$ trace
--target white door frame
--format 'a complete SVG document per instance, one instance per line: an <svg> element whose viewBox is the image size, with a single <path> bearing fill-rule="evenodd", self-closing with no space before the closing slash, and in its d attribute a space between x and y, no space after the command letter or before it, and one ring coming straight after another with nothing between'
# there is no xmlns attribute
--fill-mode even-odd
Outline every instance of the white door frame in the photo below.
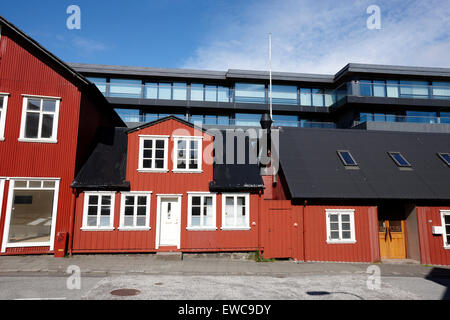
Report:
<svg viewBox="0 0 450 320"><path fill-rule="evenodd" d="M161 222L161 199L166 198L177 198L179 212L180 216L179 229L179 235L178 239L177 248L180 249L181 235L181 218L182 210L181 212L182 198L182 194L157 194L157 215L156 230L156 234L155 249L158 250L160 246L160 242Z"/></svg>
<svg viewBox="0 0 450 320"><path fill-rule="evenodd" d="M56 224L58 206L59 192L60 178L9 178L10 184L9 183L8 198L5 219L1 252L5 253L7 248L30 247L50 247L50 251L54 251L54 247ZM12 206L13 205L14 183L15 180L36 180L53 181L55 182L54 193L53 209L52 216L52 222L50 236L50 242L34 243L26 243L8 244L9 231L10 227Z"/></svg>

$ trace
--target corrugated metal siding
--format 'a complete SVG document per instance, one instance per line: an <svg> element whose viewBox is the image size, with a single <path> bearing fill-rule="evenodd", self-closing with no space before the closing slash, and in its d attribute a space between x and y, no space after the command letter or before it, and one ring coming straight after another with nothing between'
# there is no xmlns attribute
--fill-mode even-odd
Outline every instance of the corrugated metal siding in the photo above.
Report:
<svg viewBox="0 0 450 320"><path fill-rule="evenodd" d="M421 261L423 264L450 265L450 250L444 248L443 235L432 235L432 226L441 226L442 224L440 210L450 210L450 207L417 207L417 214L419 234L419 238L421 257Z"/></svg>
<svg viewBox="0 0 450 320"><path fill-rule="evenodd" d="M77 139L77 132L79 117L80 95L78 88L20 45L14 40L3 34L1 38L0 83L0 92L9 93L4 141L0 143L0 176L9 177L53 177L61 178L56 232L63 230L68 231L70 211L70 185L74 177ZM19 142L23 100L22 94L57 97L61 98L58 128L58 144L29 143Z"/></svg>
<svg viewBox="0 0 450 320"><path fill-rule="evenodd" d="M373 247L375 236L370 231L369 224L370 218L374 218L369 213L371 207L351 206L341 207L343 206L307 206L305 212L304 224L305 230L305 261L325 261L348 262L372 262L377 260L372 256L375 249ZM326 223L326 209L355 209L354 219L355 223L355 230L356 244L327 244Z"/></svg>
<svg viewBox="0 0 450 320"><path fill-rule="evenodd" d="M150 225L152 229L148 231L123 231L117 230L120 223L120 193L116 194L114 231L103 232L81 231L83 212L83 206L84 194L80 195L77 200L74 242L74 252L83 252L89 250L101 252L116 252L120 251L135 252L146 252L154 250L155 246L157 211L157 194L182 194L181 215L181 232L180 239L182 251L227 251L256 250L258 246L258 214L260 197L257 193L250 196L250 219L251 231L220 231L222 220L222 199L221 194L217 194L216 205L216 219L217 231L187 231L188 192L209 192L209 183L213 178L213 165L204 161L202 165L203 174L184 173L172 173L173 166L171 158L173 147L173 140L169 138L169 156L168 167L169 173L141 173L137 171L139 158L139 135L194 135L194 129L174 120L168 120L129 134L127 161L127 180L130 181L131 191L151 191ZM206 135L202 145L204 151L211 149L212 138ZM204 134L197 131L195 135Z"/></svg>

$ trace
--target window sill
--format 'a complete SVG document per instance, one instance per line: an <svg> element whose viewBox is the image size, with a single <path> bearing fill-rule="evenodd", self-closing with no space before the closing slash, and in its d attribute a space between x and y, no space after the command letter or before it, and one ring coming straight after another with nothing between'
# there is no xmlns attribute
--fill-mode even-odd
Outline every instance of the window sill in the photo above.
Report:
<svg viewBox="0 0 450 320"><path fill-rule="evenodd" d="M4 137L0 137L0 142L5 140L5 138Z"/></svg>
<svg viewBox="0 0 450 320"><path fill-rule="evenodd" d="M19 142L34 143L42 143L55 144L59 142L56 140L37 139L31 139L23 138L19 138L18 140Z"/></svg>
<svg viewBox="0 0 450 320"><path fill-rule="evenodd" d="M187 227L186 230L191 231L216 231L219 229L215 227Z"/></svg>
<svg viewBox="0 0 450 320"><path fill-rule="evenodd" d="M123 231L148 231L152 229L149 227L119 227L118 230Z"/></svg>
<svg viewBox="0 0 450 320"><path fill-rule="evenodd" d="M203 170L185 170L175 169L177 170L172 170L173 173L184 173L188 174L203 173Z"/></svg>
<svg viewBox="0 0 450 320"><path fill-rule="evenodd" d="M168 173L169 171L170 170L162 169L138 169L137 171L141 173Z"/></svg>
<svg viewBox="0 0 450 320"><path fill-rule="evenodd" d="M333 241L327 240L327 242L326 240L327 244L354 244L357 242L354 240L338 241Z"/></svg>
<svg viewBox="0 0 450 320"><path fill-rule="evenodd" d="M251 230L251 228L249 227L222 227L221 230L228 231L242 231Z"/></svg>
<svg viewBox="0 0 450 320"><path fill-rule="evenodd" d="M113 231L116 229L114 228L90 228L84 227L80 229L83 231Z"/></svg>

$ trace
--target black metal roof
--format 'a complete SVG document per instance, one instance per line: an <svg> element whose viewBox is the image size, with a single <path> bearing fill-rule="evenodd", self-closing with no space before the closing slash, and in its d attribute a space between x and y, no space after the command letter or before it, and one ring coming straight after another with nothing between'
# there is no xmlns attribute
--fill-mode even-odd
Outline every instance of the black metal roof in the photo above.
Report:
<svg viewBox="0 0 450 320"><path fill-rule="evenodd" d="M236 130L230 129L218 131L215 137L215 160L213 170L213 180L210 184L210 191L252 191L259 190L264 188L264 183L260 174L260 169L256 152L251 145L249 136L236 134ZM239 139L242 139L242 146L239 142ZM227 134L231 135L227 139ZM233 145L229 145L233 140ZM220 133L221 137L217 137Z"/></svg>
<svg viewBox="0 0 450 320"><path fill-rule="evenodd" d="M130 185L126 178L126 167L127 155L128 137L126 133L127 128L102 128L98 133L96 139L97 143L93 151L86 162L81 169L72 184L72 187L77 188L97 190L128 190Z"/></svg>
<svg viewBox="0 0 450 320"><path fill-rule="evenodd" d="M170 68L158 68L123 66L116 66L95 64L69 63L70 66L79 72L86 74L97 74L114 75L122 77L155 77L178 78L204 79L217 80L229 80L227 79L256 81L269 79L269 72L252 70L230 69L226 71L199 70ZM379 76L403 76L423 78L425 77L434 78L450 78L450 68L421 67L388 65L367 64L349 63L335 74L317 74L290 72L273 72L272 76L275 81L311 82L324 84L332 84L346 76L352 74L363 74Z"/></svg>
<svg viewBox="0 0 450 320"><path fill-rule="evenodd" d="M312 199L343 199L442 200L450 200L450 168L438 156L438 152L450 152L450 135L434 133L408 133L339 129L328 130L323 129L282 128L280 132L280 163L292 198L305 200ZM349 150L358 164L358 168L345 167L337 154L337 150ZM394 151L401 152L412 166L410 169L399 168L387 153Z"/></svg>

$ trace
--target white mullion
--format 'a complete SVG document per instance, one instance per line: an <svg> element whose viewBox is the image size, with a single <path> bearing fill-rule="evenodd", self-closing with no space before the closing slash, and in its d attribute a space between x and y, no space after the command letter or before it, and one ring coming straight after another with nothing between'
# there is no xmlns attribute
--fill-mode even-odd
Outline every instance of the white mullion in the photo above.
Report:
<svg viewBox="0 0 450 320"><path fill-rule="evenodd" d="M41 139L42 135L42 131L41 133L42 128L43 116L43 99L41 99L39 115L38 133L37 139Z"/></svg>
<svg viewBox="0 0 450 320"><path fill-rule="evenodd" d="M174 161L173 159L174 164L173 167L178 170L178 161L179 143L179 139L175 138L174 139Z"/></svg>
<svg viewBox="0 0 450 320"><path fill-rule="evenodd" d="M100 224L101 210L102 197L104 196L100 195L98 196L97 211L97 226L95 227L100 228Z"/></svg>
<svg viewBox="0 0 450 320"><path fill-rule="evenodd" d="M203 195L201 196L200 197L200 201L201 199L200 206L200 211L201 209L200 214L201 219L200 222L201 222L200 226L203 227L204 227L204 220L205 218L203 212L204 214L204 208L205 210L204 205L205 207L204 202L204 198L205 196Z"/></svg>
<svg viewBox="0 0 450 320"><path fill-rule="evenodd" d="M138 204L138 196L136 195L132 196L134 197L134 201L133 216L133 227L137 227L137 220Z"/></svg>

